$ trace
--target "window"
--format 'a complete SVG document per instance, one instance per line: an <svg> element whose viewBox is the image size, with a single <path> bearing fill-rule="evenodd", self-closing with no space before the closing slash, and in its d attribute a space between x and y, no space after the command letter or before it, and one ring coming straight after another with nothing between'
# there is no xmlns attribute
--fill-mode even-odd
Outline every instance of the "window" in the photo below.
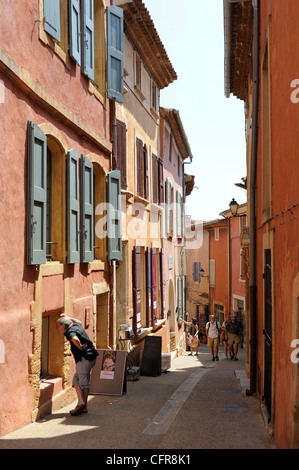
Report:
<svg viewBox="0 0 299 470"><path fill-rule="evenodd" d="M166 231L166 235L167 237L171 237L173 236L174 226L173 222L174 216L173 212L174 194L174 187L172 186L170 178L167 178L165 182L165 217Z"/></svg>
<svg viewBox="0 0 299 470"><path fill-rule="evenodd" d="M180 190L177 190L176 193L176 219L177 233L177 237L180 238L183 236L183 198Z"/></svg>
<svg viewBox="0 0 299 470"><path fill-rule="evenodd" d="M136 137L136 167L137 171L136 175L137 181L136 180L137 194L141 197L147 199L149 198L149 188L148 155L147 148L146 144L143 144L142 140Z"/></svg>
<svg viewBox="0 0 299 470"><path fill-rule="evenodd" d="M127 190L127 171L126 148L126 124L118 120L117 121L117 145L116 143L117 151L116 150L117 158L117 168L121 174L121 189Z"/></svg>
<svg viewBox="0 0 299 470"><path fill-rule="evenodd" d="M211 286L215 286L215 260L210 260L210 284Z"/></svg>
<svg viewBox="0 0 299 470"><path fill-rule="evenodd" d="M158 112L158 91L157 87L153 81L151 81L151 106L152 110L156 113Z"/></svg>
<svg viewBox="0 0 299 470"><path fill-rule="evenodd" d="M215 241L219 241L219 227L215 227L214 231Z"/></svg>
<svg viewBox="0 0 299 470"><path fill-rule="evenodd" d="M142 90L142 65L141 61L139 57L136 52L135 57L135 85L141 92Z"/></svg>
<svg viewBox="0 0 299 470"><path fill-rule="evenodd" d="M193 263L193 281L196 282L200 282L200 274L201 263L196 261L194 262Z"/></svg>
<svg viewBox="0 0 299 470"><path fill-rule="evenodd" d="M80 160L76 149L71 149L66 153L57 140L52 135L46 136L38 126L32 122L28 122L28 161L27 194L27 265L34 265L44 264L48 261L56 261L72 263L83 263L106 258L106 231L100 230L99 224L103 230L103 223L99 219L95 206L106 201L107 191L107 213L108 259L115 259L120 260L122 255L120 189L120 174L118 170L108 173L106 185L104 172L96 165L94 166L87 156L81 155ZM95 234L96 228L98 233L95 247Z"/></svg>

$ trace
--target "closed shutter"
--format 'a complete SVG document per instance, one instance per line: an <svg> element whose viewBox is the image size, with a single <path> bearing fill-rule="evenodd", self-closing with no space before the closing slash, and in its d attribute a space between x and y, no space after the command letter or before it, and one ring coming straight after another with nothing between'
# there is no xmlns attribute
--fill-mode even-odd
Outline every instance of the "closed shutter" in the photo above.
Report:
<svg viewBox="0 0 299 470"><path fill-rule="evenodd" d="M70 55L80 66L81 62L81 56L80 58L81 48L80 19L80 5L79 0L69 0L69 25L70 47Z"/></svg>
<svg viewBox="0 0 299 470"><path fill-rule="evenodd" d="M156 248L152 248L151 251L151 267L152 287L152 323L155 324L157 323L157 283L156 262Z"/></svg>
<svg viewBox="0 0 299 470"><path fill-rule="evenodd" d="M80 161L80 201L81 229L81 262L86 263L94 260L94 188L93 165L89 159L83 154Z"/></svg>
<svg viewBox="0 0 299 470"><path fill-rule="evenodd" d="M193 281L196 282L196 264L198 263L194 262L193 263Z"/></svg>
<svg viewBox="0 0 299 470"><path fill-rule="evenodd" d="M58 41L60 41L60 0L44 0L43 4L44 6L44 27L45 31Z"/></svg>
<svg viewBox="0 0 299 470"><path fill-rule="evenodd" d="M120 170L115 170L108 173L107 178L107 224L108 256L108 260L122 260L122 247L121 224L121 195L120 174Z"/></svg>
<svg viewBox="0 0 299 470"><path fill-rule="evenodd" d="M144 195L143 184L143 144L141 140L137 138L136 139L136 144L137 164L137 194L141 197L145 196Z"/></svg>
<svg viewBox="0 0 299 470"><path fill-rule="evenodd" d="M146 327L151 327L152 325L152 287L151 266L151 249L147 247L145 255L146 259Z"/></svg>
<svg viewBox="0 0 299 470"><path fill-rule="evenodd" d="M144 197L145 199L149 199L149 179L148 160L148 153L146 143L143 148L144 167Z"/></svg>
<svg viewBox="0 0 299 470"><path fill-rule="evenodd" d="M201 265L199 261L197 264L197 281L200 282L200 269Z"/></svg>
<svg viewBox="0 0 299 470"><path fill-rule="evenodd" d="M123 83L124 71L124 42L123 19L123 12L122 8L112 6L108 6L106 11L107 13L107 94L108 98L123 103L124 99Z"/></svg>
<svg viewBox="0 0 299 470"><path fill-rule="evenodd" d="M140 333L141 329L141 251L139 246L135 246L133 249L133 306L134 310L133 317L133 325L134 333L136 334Z"/></svg>
<svg viewBox="0 0 299 470"><path fill-rule="evenodd" d="M82 0L81 18L82 20L82 43L81 47L82 55L82 71L86 76L92 80L94 80L94 9L93 0Z"/></svg>
<svg viewBox="0 0 299 470"><path fill-rule="evenodd" d="M126 190L127 188L127 172L126 163L127 165L126 158L126 125L125 123L118 120L117 121L117 167L121 174L121 188Z"/></svg>
<svg viewBox="0 0 299 470"><path fill-rule="evenodd" d="M163 167L163 161L164 160L160 159L158 161L158 169L159 187L159 204L163 204L164 202L164 186Z"/></svg>
<svg viewBox="0 0 299 470"><path fill-rule="evenodd" d="M167 178L165 182L165 223L166 237L168 237L170 233L170 211L171 191L171 184L168 178Z"/></svg>
<svg viewBox="0 0 299 470"><path fill-rule="evenodd" d="M158 187L157 174L158 172L157 159L156 155L152 154L152 188L153 194L152 192L153 203L157 204L158 202Z"/></svg>
<svg viewBox="0 0 299 470"><path fill-rule="evenodd" d="M76 149L73 149L67 152L67 263L80 263L80 244L79 221L79 170L78 153Z"/></svg>
<svg viewBox="0 0 299 470"><path fill-rule="evenodd" d="M45 135L35 123L28 121L28 156L27 199L27 265L37 265L46 263L46 222L47 212L46 208L47 200L47 139Z"/></svg>
<svg viewBox="0 0 299 470"><path fill-rule="evenodd" d="M161 249L160 254L160 267L161 273L160 271L161 287L161 304L162 314L162 318L166 318L165 301L165 281L164 262L164 251L165 250Z"/></svg>
<svg viewBox="0 0 299 470"><path fill-rule="evenodd" d="M180 321L182 313L182 278L179 276L177 279L177 301L178 321Z"/></svg>
<svg viewBox="0 0 299 470"><path fill-rule="evenodd" d="M180 190L177 190L176 193L176 220L177 232L177 236L179 239L182 235L181 225L182 221L181 212L181 194Z"/></svg>

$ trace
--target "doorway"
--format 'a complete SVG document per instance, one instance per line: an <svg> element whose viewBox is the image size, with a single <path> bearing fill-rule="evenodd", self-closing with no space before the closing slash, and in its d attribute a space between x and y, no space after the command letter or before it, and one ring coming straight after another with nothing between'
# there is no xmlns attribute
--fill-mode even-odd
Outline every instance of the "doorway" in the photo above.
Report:
<svg viewBox="0 0 299 470"><path fill-rule="evenodd" d="M264 331L263 329L264 337L264 399L265 403L269 416L269 423L271 420L271 406L272 384L272 289L271 266L271 250L267 249L265 252L264 281Z"/></svg>

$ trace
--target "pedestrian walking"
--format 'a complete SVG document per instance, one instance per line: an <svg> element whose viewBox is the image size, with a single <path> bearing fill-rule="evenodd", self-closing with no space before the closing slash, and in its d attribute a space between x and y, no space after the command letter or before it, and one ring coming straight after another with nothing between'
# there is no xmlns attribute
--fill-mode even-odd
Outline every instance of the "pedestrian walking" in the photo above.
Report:
<svg viewBox="0 0 299 470"><path fill-rule="evenodd" d="M228 316L222 324L221 327L220 338L224 347L224 350L225 354L227 360L228 358L228 347L227 340L228 342L226 326L228 320Z"/></svg>
<svg viewBox="0 0 299 470"><path fill-rule="evenodd" d="M228 343L230 354L231 361L232 360L238 360L237 355L238 351L238 347L241 341L242 330L242 326L241 324L237 319L236 314L232 314L231 318L228 322L227 321L226 328L228 335Z"/></svg>
<svg viewBox="0 0 299 470"><path fill-rule="evenodd" d="M190 326L189 330L190 342L190 348L191 352L190 355L193 355L193 349L195 349L196 353L194 354L198 355L198 348L200 345L198 334L199 329L198 328L196 318L192 318L192 322L186 322L184 319L183 321L186 325Z"/></svg>
<svg viewBox="0 0 299 470"><path fill-rule="evenodd" d="M210 349L210 350L212 357L212 361L219 361L218 352L219 339L220 331L221 327L219 322L217 321L216 320L214 315L210 315L210 321L206 323L206 328L207 344Z"/></svg>
<svg viewBox="0 0 299 470"><path fill-rule="evenodd" d="M77 393L78 403L74 410L70 411L72 416L76 416L87 412L87 406L90 384L90 373L92 368L95 364L98 353L79 320L65 316L65 314L61 314L56 323L56 328L58 332L66 337L70 343L71 347L71 351L74 357L76 364L76 371L73 378L72 385Z"/></svg>

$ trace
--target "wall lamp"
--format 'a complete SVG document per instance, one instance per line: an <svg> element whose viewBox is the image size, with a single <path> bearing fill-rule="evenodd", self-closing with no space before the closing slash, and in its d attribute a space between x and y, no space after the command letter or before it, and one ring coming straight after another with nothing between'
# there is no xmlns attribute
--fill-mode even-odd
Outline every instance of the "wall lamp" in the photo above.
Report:
<svg viewBox="0 0 299 470"><path fill-rule="evenodd" d="M233 198L229 205L232 216L235 217L238 213L238 209L239 205L238 204L235 200L234 198Z"/></svg>

